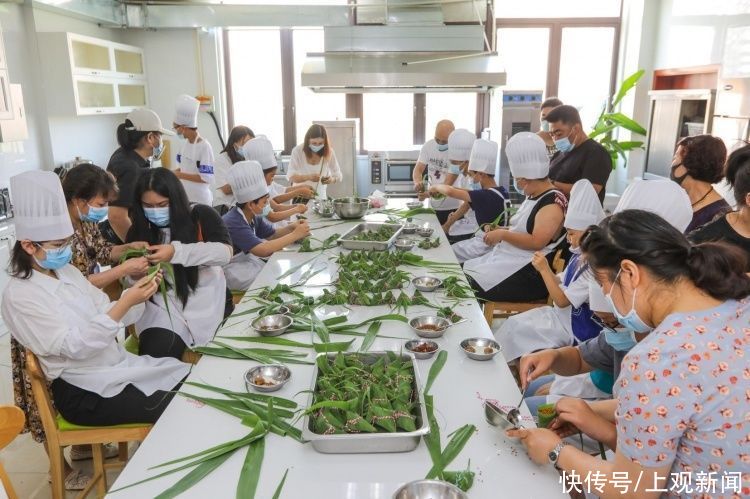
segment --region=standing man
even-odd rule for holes
[[[443,184],[452,186],[459,175],[450,172],[450,163],[448,153],[448,138],[455,128],[453,123],[448,120],[442,120],[437,123],[434,138],[428,141],[422,146],[419,157],[413,172],[413,181],[420,200],[430,197],[430,205],[435,211],[440,224],[443,225],[447,221],[449,214],[456,210],[460,204],[460,200],[440,195],[431,197],[428,191],[429,186],[424,185],[424,177],[426,168],[430,186]]]
[[[612,161],[608,152],[597,142],[589,138],[583,129],[580,115],[575,107],[568,105],[562,105],[553,109],[547,114],[546,119],[550,126],[550,133],[553,138],[558,151],[552,159],[550,165],[549,177],[557,189],[569,197],[572,186],[578,181],[585,178],[589,180],[598,194],[601,203],[604,199],[606,183],[612,170]]]
[[[536,133],[543,139],[547,148],[548,157],[552,158],[557,151],[552,135],[550,133],[550,126],[546,116],[555,108],[564,104],[562,101],[556,97],[549,97],[541,104],[540,113],[540,131]]]

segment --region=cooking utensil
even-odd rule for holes
[[[279,314],[273,314],[257,318],[251,323],[251,327],[261,336],[277,336],[282,334],[292,325],[293,321],[291,316]]]
[[[438,278],[430,276],[422,276],[412,279],[412,283],[417,290],[424,292],[431,292],[435,290],[442,285],[442,280]]]
[[[362,218],[366,213],[369,206],[369,199],[363,198],[347,197],[349,198],[338,198],[333,201],[334,211],[341,219],[355,219]]]
[[[289,368],[280,364],[265,364],[248,369],[245,374],[245,382],[247,390],[253,389],[260,392],[271,392],[279,390],[288,382],[291,377],[291,372]]]
[[[409,322],[409,324],[419,337],[432,339],[442,337],[445,332],[452,324],[448,319],[442,317],[427,315],[412,318]]]
[[[450,483],[436,480],[430,480],[424,479],[410,482],[400,487],[393,495],[393,499],[468,499],[468,495],[457,487]]]
[[[474,360],[484,361],[492,359],[500,350],[500,345],[494,340],[487,338],[468,338],[461,342],[460,345],[465,354],[470,358]],[[492,352],[485,353],[485,348],[492,348]]]
[[[405,342],[405,349],[414,354],[417,359],[422,360],[429,359],[437,353],[439,349],[439,345],[435,342],[430,340],[419,339],[417,340],[412,340]],[[416,348],[427,346],[431,350],[425,351],[420,351]]]

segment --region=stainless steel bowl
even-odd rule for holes
[[[404,234],[411,234],[415,233],[418,227],[417,224],[413,223],[407,223],[403,225],[402,232]]]
[[[442,285],[442,280],[438,278],[429,276],[422,276],[412,279],[412,283],[417,290],[424,292],[431,292],[435,290]]]
[[[494,426],[500,427],[502,430],[519,428],[520,414],[517,409],[513,408],[508,411],[496,406],[488,401],[484,401],[485,417],[488,423]]]
[[[393,499],[468,499],[468,495],[457,487],[450,483],[436,480],[417,480],[406,484],[399,488],[393,495]]]
[[[279,390],[288,382],[291,377],[291,372],[289,368],[280,364],[266,364],[250,368],[245,374],[245,383],[248,391],[255,390],[261,392],[271,392]],[[263,383],[256,383],[257,379],[262,377]]]
[[[424,237],[431,237],[434,231],[434,229],[430,227],[420,227],[416,229],[416,233],[421,236]]]
[[[413,240],[404,238],[399,238],[394,242],[394,246],[397,250],[402,251],[408,251],[412,249],[416,244]]]
[[[411,201],[406,203],[407,208],[411,210],[412,209],[423,207],[423,203],[420,201]]]
[[[483,361],[492,359],[500,350],[500,345],[494,340],[487,338],[469,338],[460,343],[461,348],[468,357],[475,360]],[[494,350],[490,353],[484,353],[485,348],[490,347]],[[474,352],[466,349],[468,348],[474,348]]]
[[[366,213],[369,206],[369,200],[364,198],[358,198],[350,197],[348,198],[339,198],[334,200],[333,203],[335,213],[342,219],[358,219],[363,217]]]
[[[435,355],[439,350],[439,346],[436,342],[429,340],[410,340],[405,343],[405,347],[409,352],[413,353],[416,358],[421,360],[428,359]],[[415,350],[418,347],[426,345],[433,350],[424,352]]]
[[[277,336],[282,334],[288,328],[292,325],[293,320],[289,315],[276,314],[259,317],[251,323],[251,327],[261,336]]]
[[[432,339],[442,337],[448,327],[452,325],[449,320],[441,317],[424,315],[413,318],[409,321],[409,324],[419,337]],[[419,327],[432,326],[432,328],[424,330]]]

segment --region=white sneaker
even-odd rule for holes
[[[70,472],[64,479],[64,484],[65,490],[72,491],[76,491],[83,490],[91,479],[92,477],[84,473],[80,470],[75,469]],[[51,477],[48,473],[48,482],[51,483],[52,481]]]
[[[78,446],[73,446],[70,450],[70,458],[72,461],[76,461],[92,459],[93,455],[90,445],[89,447],[88,445],[84,451]],[[103,454],[105,459],[116,457],[119,453],[119,449],[118,445],[110,443],[103,446]]]

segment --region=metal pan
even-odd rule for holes
[[[390,247],[399,236],[403,228],[400,224],[377,222],[364,222],[356,225],[345,234],[338,239],[338,242],[343,248],[353,250],[370,250],[385,251]],[[387,241],[364,241],[354,240],[351,238],[364,231],[377,231],[382,227],[389,227],[395,230],[393,234]]]

